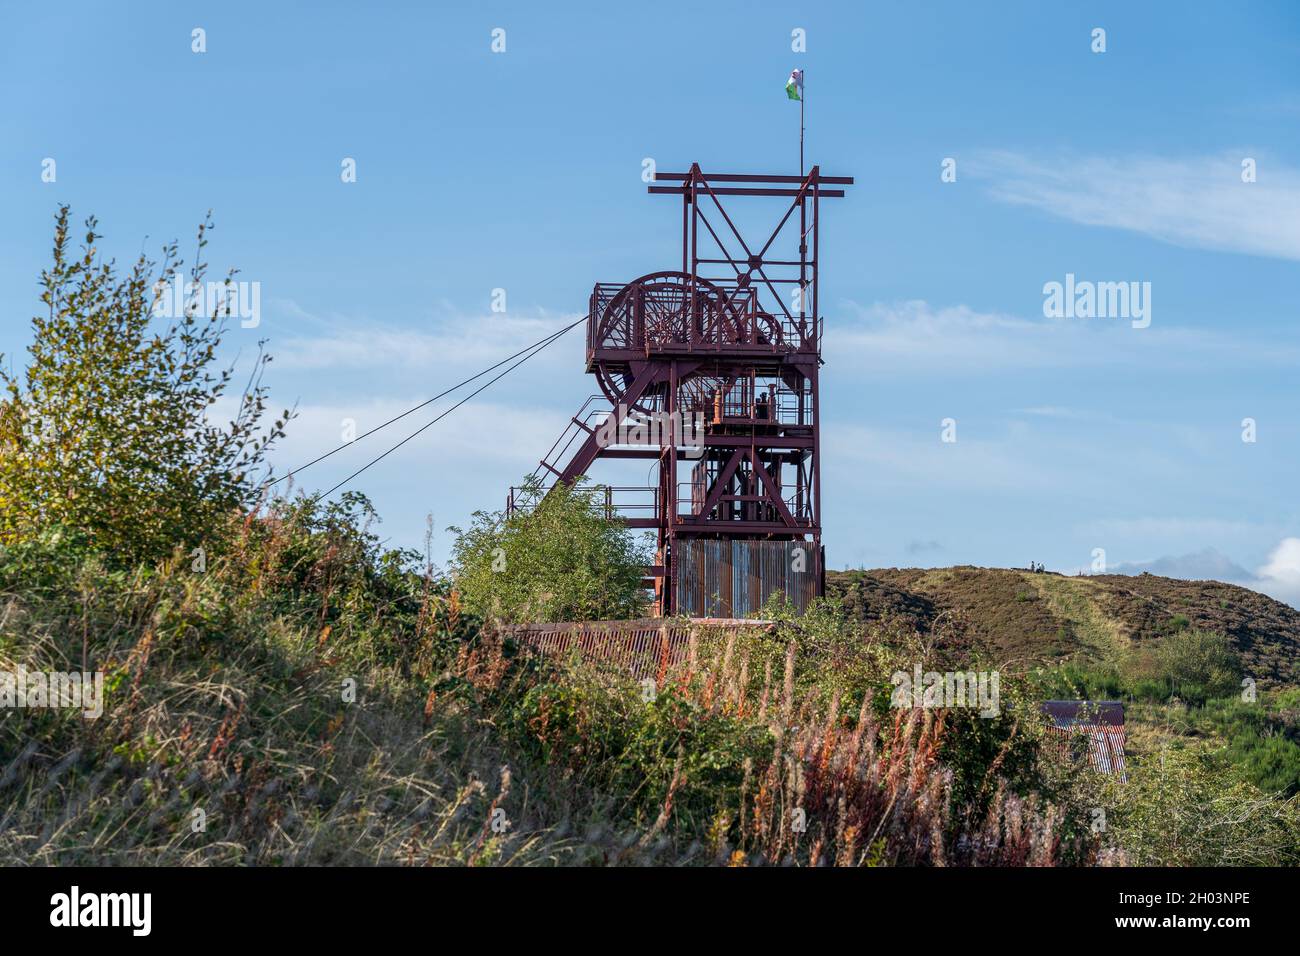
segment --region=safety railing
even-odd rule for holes
[[[652,486],[579,485],[576,492],[591,494],[606,520],[642,518],[653,518],[658,514],[659,488]],[[522,486],[512,486],[509,490],[506,508],[507,515],[520,511],[531,511],[555,485],[537,484]]]
[[[718,389],[703,391],[687,397],[684,403],[684,411],[690,414],[701,414],[706,424],[716,425],[730,423],[798,425],[809,426],[813,420],[813,396],[810,386],[801,391],[751,378],[737,381],[728,389]]]
[[[534,470],[532,477],[540,480],[547,471],[558,475],[563,469],[564,463],[568,461],[575,442],[585,438],[589,431],[599,426],[612,412],[606,399],[602,395],[594,394],[587,398]]]
[[[787,316],[783,308],[772,314],[762,309],[756,287],[715,284],[692,294],[681,288],[657,290],[636,287],[625,296],[612,316],[608,315],[611,305],[628,287],[617,283],[597,283],[590,298],[587,322],[587,356],[589,361],[600,351],[653,350],[660,348],[685,346],[705,350],[740,346],[773,352],[812,350],[819,348],[819,322],[812,316]]]

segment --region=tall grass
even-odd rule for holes
[[[322,508],[311,501],[279,501],[234,519],[201,567],[187,554],[130,570],[106,564],[73,535],[57,534],[0,551],[0,670],[95,670],[105,675],[104,715],[93,720],[59,709],[0,709],[0,864],[505,865],[1051,865],[1123,861],[1115,837],[1088,828],[1090,809],[1116,797],[1079,767],[1057,767],[1039,751],[1033,699],[1004,679],[1002,715],[986,720],[967,710],[891,709],[888,675],[931,653],[891,632],[851,630],[831,607],[820,607],[772,635],[698,635],[680,666],[663,665],[648,687],[610,668],[528,654],[466,613],[454,589],[414,555],[381,550],[364,499]],[[1166,774],[1133,814],[1114,813],[1115,831],[1140,849],[1144,861],[1186,857],[1180,833],[1157,830],[1158,808],[1180,792]],[[1268,843],[1252,845],[1250,859],[1273,859],[1293,822],[1286,807],[1257,810],[1274,814]]]
[[[661,671],[653,694],[609,669],[567,664],[562,671],[542,676],[523,696],[515,724],[516,739],[594,788],[629,794],[620,812],[633,826],[648,827],[658,848],[682,861],[753,865],[1049,865],[1096,860],[1097,841],[1061,824],[1067,813],[1040,795],[1019,793],[999,772],[1000,758],[983,768],[987,793],[978,801],[955,800],[953,769],[942,758],[951,720],[941,711],[887,708],[871,688],[848,713],[835,692],[827,704],[816,687],[800,687],[794,641],[774,662],[769,647],[747,646],[734,635],[723,641],[701,637],[682,666]],[[1003,744],[1003,758],[1015,743]]]
[[[534,802],[514,813],[508,829],[493,830],[490,811],[509,796],[506,756],[495,733],[452,694],[439,694],[440,662],[468,633],[453,593],[430,576],[394,573],[372,549],[362,512],[325,514],[301,504],[281,503],[239,522],[226,549],[197,573],[188,554],[136,571],[110,571],[64,535],[0,554],[0,670],[98,670],[105,674],[105,715],[93,721],[67,710],[0,710],[0,864],[115,864],[550,863],[572,856],[570,843],[553,831],[562,811]]]

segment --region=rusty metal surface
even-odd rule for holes
[[[801,612],[818,593],[818,556],[814,551],[812,542],[805,540],[702,539],[682,538],[675,543],[678,572],[676,604],[679,613],[695,616],[748,618],[756,616],[773,594],[785,594]]]
[[[1119,776],[1122,780],[1126,780],[1125,748],[1125,716],[1123,703],[1114,701],[1047,701],[1042,704],[1042,710],[1051,720],[1049,731],[1060,753],[1067,756],[1081,756],[1085,747],[1090,765],[1100,772]]]
[[[1054,700],[1042,703],[1042,711],[1050,717],[1056,726],[1065,727],[1080,723],[1092,725],[1123,726],[1126,722],[1123,702],[1111,701]]]

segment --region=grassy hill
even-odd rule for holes
[[[1004,673],[1035,673],[1038,697],[1117,699],[1127,702],[1128,755],[1156,766],[1173,752],[1219,754],[1267,793],[1300,794],[1300,611],[1249,589],[1213,581],[1187,581],[1152,575],[1065,576],[1051,573],[963,566],[939,569],[887,569],[828,573],[828,591],[863,628],[888,634],[917,634],[958,669],[975,660],[993,661]],[[1216,665],[1204,666],[1208,648],[1222,649],[1221,672],[1213,684],[1197,683]],[[1241,682],[1247,676],[1255,681],[1257,696],[1252,699]],[[1199,666],[1201,679],[1187,679]]]
[[[897,624],[926,634],[941,631],[985,650],[998,661],[1038,666],[1072,660],[1088,664],[1155,645],[1168,634],[1194,627],[1227,636],[1241,658],[1243,671],[1263,685],[1300,683],[1300,611],[1250,589],[1212,581],[1186,581],[1151,575],[1064,576],[1060,574],[961,566],[941,569],[886,569],[827,572],[827,593],[842,600],[853,616],[865,622]]]

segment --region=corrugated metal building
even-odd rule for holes
[[[802,540],[779,540],[678,538],[674,557],[676,568],[676,606],[678,613],[695,617],[746,618],[756,616],[773,594],[785,594],[802,612],[819,591],[822,560],[813,542]]]
[[[1125,754],[1125,715],[1123,702],[1067,700],[1043,702],[1042,709],[1052,722],[1049,731],[1056,737],[1059,753],[1082,757],[1085,747],[1089,763],[1098,771],[1119,776],[1122,780],[1126,780]]]

